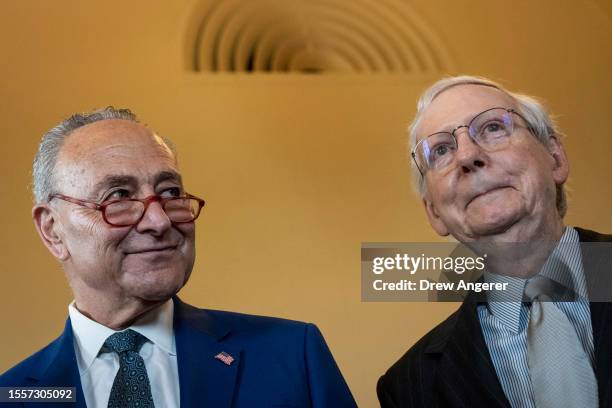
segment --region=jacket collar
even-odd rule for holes
[[[231,328],[207,311],[183,303],[179,298],[175,297],[174,331],[177,350],[181,405],[186,407],[199,406],[231,407],[235,389],[237,385],[237,376],[241,362],[241,348],[231,345],[230,338]],[[221,353],[230,356],[232,361],[219,359]]]
[[[238,373],[241,362],[241,349],[226,343],[231,331],[230,327],[207,311],[183,303],[178,297],[174,297],[174,330],[177,352],[181,406],[191,407],[198,406],[230,407],[236,386]],[[27,377],[36,382],[38,386],[58,387],[75,386],[77,401],[74,408],[81,408],[86,406],[81,384],[78,366],[74,348],[74,336],[70,320],[68,318],[62,335],[49,345]],[[229,365],[215,357],[223,351],[234,359]],[[59,406],[49,402],[48,407]]]
[[[79,372],[74,349],[74,337],[70,320],[71,319],[67,319],[64,330],[61,336],[48,346],[46,352],[40,355],[40,361],[34,367],[27,378],[36,382],[38,387],[76,387],[76,399],[75,408],[86,407],[81,385]],[[48,403],[48,407],[63,406],[59,403]]]

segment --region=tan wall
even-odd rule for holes
[[[363,303],[360,299],[360,242],[438,240],[427,224],[421,205],[410,189],[404,130],[414,111],[415,97],[439,73],[382,75],[218,75],[189,72],[185,66],[193,13],[199,9],[198,1],[104,1],[94,2],[20,0],[0,5],[0,123],[3,157],[0,163],[3,185],[0,207],[2,262],[0,373],[42,346],[60,333],[71,297],[60,268],[38,240],[30,218],[29,174],[31,161],[41,134],[69,113],[109,105],[130,107],[160,133],[175,140],[188,190],[207,199],[208,205],[198,224],[197,261],[191,282],[181,293],[183,299],[199,306],[278,316],[314,322],[321,328],[361,407],[376,407],[375,383],[379,375],[422,335],[456,308],[457,304]],[[611,93],[609,74],[612,68],[610,7],[594,1],[466,2],[417,0],[409,4],[444,46],[445,64],[454,73],[474,73],[500,80],[510,87],[545,98],[567,135],[566,146],[571,160],[570,207],[566,223],[612,233],[612,163],[610,159]]]

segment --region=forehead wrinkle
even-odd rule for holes
[[[91,168],[95,162],[104,161],[114,159],[125,159],[131,163],[147,162],[151,160],[159,160],[171,164],[172,168],[177,166],[176,159],[171,151],[163,144],[158,142],[155,138],[151,137],[148,141],[152,142],[149,146],[133,144],[128,141],[106,141],[103,143],[92,143],[91,139],[83,143],[75,142],[65,146],[61,149],[56,166],[58,169],[69,168],[79,168],[83,170]]]
[[[162,156],[168,152],[160,146],[154,146],[153,152],[148,152],[144,153],[145,146],[139,146],[129,143],[119,141],[108,143],[88,146],[79,144],[63,149],[60,153],[58,162],[66,161],[69,164],[79,164],[85,160],[103,160],[115,157],[128,157],[134,161],[146,160],[153,156]],[[139,154],[134,154],[135,151]]]
[[[172,151],[165,143],[161,137],[156,134],[150,129],[141,123],[119,119],[108,119],[89,124],[81,127],[75,130],[68,135],[61,150],[60,154],[71,154],[81,155],[94,152],[105,151],[125,147],[129,147],[141,149],[144,145],[148,144],[155,149],[170,155],[174,159]]]
[[[56,180],[52,183],[58,188],[60,182],[71,189],[78,188],[83,195],[89,195],[97,191],[110,183],[140,185],[149,184],[153,185],[162,179],[166,180],[174,179],[180,182],[180,175],[178,175],[178,165],[175,155],[159,136],[141,124],[120,120],[105,120],[90,124],[76,130],[68,136],[59,153],[52,177]],[[139,170],[151,169],[152,164],[157,171],[153,174],[143,173]],[[131,181],[125,177],[132,177]]]
[[[87,151],[82,154],[67,153],[61,152],[54,173],[58,181],[71,181],[72,184],[84,176],[96,174],[100,176],[91,191],[95,192],[107,185],[116,184],[125,184],[138,185],[138,175],[123,172],[119,169],[113,170],[99,165],[100,161],[118,158],[138,167],[142,163],[152,160],[163,162],[168,170],[164,170],[153,175],[146,181],[153,184],[158,183],[157,179],[174,179],[180,182],[180,176],[175,168],[176,164],[174,158],[156,154],[132,154],[139,149],[135,147],[126,150],[124,145],[119,144],[100,146],[99,149]],[[101,174],[106,170],[110,174]]]

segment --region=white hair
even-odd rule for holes
[[[438,81],[424,91],[417,102],[417,112],[408,129],[409,133],[410,149],[412,150],[416,144],[417,138],[417,131],[425,111],[435,99],[439,95],[450,88],[461,85],[478,85],[492,87],[506,94],[516,102],[519,112],[527,122],[531,132],[537,140],[546,146],[551,136],[561,138],[562,136],[555,123],[541,102],[535,98],[524,94],[510,92],[498,83],[482,77],[464,75],[444,78]],[[426,187],[423,176],[417,167],[413,159],[411,165],[414,185],[421,198],[426,194]],[[567,200],[563,185],[557,187],[556,205],[561,218],[565,215],[567,208]]]

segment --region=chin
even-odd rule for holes
[[[167,288],[163,288],[155,287],[153,288],[141,288],[138,290],[133,292],[135,296],[146,301],[153,302],[163,302],[173,297],[182,287]]]
[[[524,217],[524,210],[520,207],[508,207],[501,207],[487,208],[482,211],[474,212],[468,217],[467,222],[474,236],[487,236],[503,234],[507,232]]]
[[[520,216],[516,215],[514,216],[499,217],[494,219],[480,219],[471,225],[471,230],[474,236],[481,237],[486,237],[509,234],[514,226],[519,222]],[[511,235],[505,237],[505,241],[514,242]]]
[[[164,301],[170,298],[179,292],[187,281],[186,275],[183,271],[159,269],[158,270],[150,271],[132,277],[131,282],[126,282],[125,286],[130,288],[125,290],[129,292],[134,296],[149,301]]]

